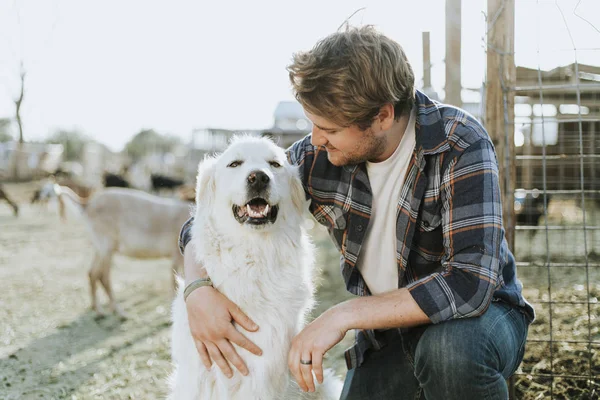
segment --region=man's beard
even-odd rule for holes
[[[373,160],[380,156],[385,150],[386,140],[382,137],[368,136],[363,143],[361,143],[350,153],[344,153],[336,149],[336,151],[332,153],[328,153],[328,160],[334,165],[338,167],[348,165],[357,165],[364,162]]]

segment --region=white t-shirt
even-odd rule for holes
[[[367,162],[366,166],[373,196],[373,200],[370,220],[357,263],[359,270],[372,294],[377,294],[393,290],[398,288],[398,273],[396,255],[396,236],[397,210],[400,193],[408,167],[415,148],[416,139],[415,132],[416,108],[413,108],[408,124],[400,143],[394,152],[388,159],[377,163]]]

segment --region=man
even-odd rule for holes
[[[314,126],[312,134],[291,146],[287,153],[291,162],[298,165],[313,216],[328,229],[341,254],[342,274],[348,290],[359,296],[327,310],[295,337],[289,355],[289,368],[303,390],[314,391],[313,371],[318,381],[322,380],[322,356],[351,329],[357,329],[356,344],[346,352],[347,374],[341,399],[507,399],[506,380],[521,363],[529,323],[534,319],[534,311],[521,295],[522,287],[516,276],[515,262],[504,237],[496,155],[486,130],[471,116],[457,108],[439,104],[414,89],[414,74],[400,45],[369,27],[347,29],[324,38],[310,51],[296,54],[288,70],[295,95]],[[248,331],[259,329],[237,307],[211,287],[203,287],[192,292],[187,301],[190,325],[200,356],[208,368],[214,360],[229,377],[232,363],[243,375],[249,372],[231,345],[231,341],[259,355],[261,351],[231,325],[232,320]],[[195,261],[189,248],[185,253],[186,284],[206,275]],[[181,233],[182,251],[189,238],[187,223]]]

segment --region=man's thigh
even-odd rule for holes
[[[344,388],[340,400],[347,400],[370,399],[368,400],[408,399],[412,400],[417,399],[420,392],[419,385],[414,375],[414,367],[411,357],[404,350],[401,337],[398,335],[379,351],[369,350],[362,365],[348,371],[344,384]]]

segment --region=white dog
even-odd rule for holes
[[[261,328],[256,332],[243,332],[264,351],[260,357],[234,345],[248,367],[250,374],[245,376],[238,372],[229,380],[215,363],[209,371],[202,364],[191,335],[181,287],[173,305],[172,356],[175,367],[171,382],[171,400],[251,399],[339,399],[341,384],[330,371],[315,393],[303,393],[292,378],[287,365],[287,359],[292,338],[304,327],[306,314],[313,305],[313,248],[302,226],[306,207],[305,194],[295,168],[288,163],[283,150],[266,138],[238,137],[219,157],[206,160],[199,165],[196,195],[197,208],[192,233],[192,243],[195,247],[198,259],[206,269],[216,288],[241,308]]]

